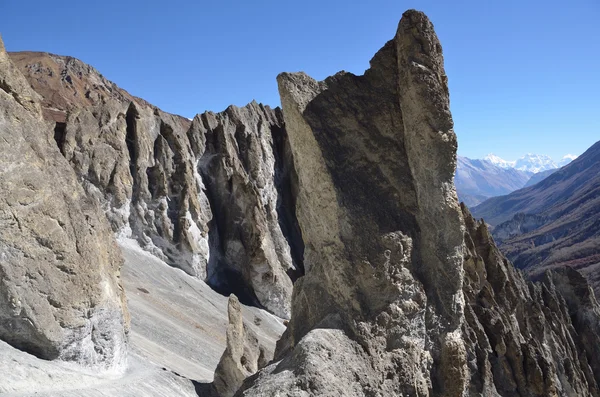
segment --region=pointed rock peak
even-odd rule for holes
[[[410,43],[410,46],[399,47],[416,57],[415,61],[422,63],[426,66],[432,68],[436,71],[443,71],[442,49],[434,29],[433,25],[427,16],[422,12],[415,10],[408,10],[403,15],[398,27],[397,36],[410,39],[404,43]]]
[[[228,301],[228,317],[230,325],[236,327],[241,327],[243,323],[241,312],[241,306],[239,300],[235,294],[230,294]]]
[[[232,397],[241,386],[245,378],[255,373],[272,359],[273,353],[267,351],[260,343],[255,333],[243,321],[241,305],[238,299],[234,294],[230,294],[228,302],[228,309],[229,323],[227,328],[226,343],[226,348],[215,371],[213,385],[219,396],[224,397]]]
[[[3,41],[1,34],[0,36],[0,53],[5,53],[6,51]]]

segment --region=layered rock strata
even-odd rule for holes
[[[120,280],[121,257],[109,225],[97,202],[90,198],[81,187],[73,170],[52,141],[53,125],[43,120],[40,103],[41,99],[10,60],[0,44],[0,338],[15,347],[47,360],[60,359],[99,369],[118,369],[125,363],[128,317],[124,295]]]

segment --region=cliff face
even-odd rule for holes
[[[18,348],[44,359],[61,359],[100,369],[118,369],[123,365],[126,355],[125,335],[128,321],[128,316],[119,274],[122,261],[109,226],[97,203],[88,197],[78,182],[76,175],[52,142],[53,125],[42,120],[39,94],[34,92],[0,45],[0,338]]]
[[[54,122],[54,140],[60,151],[75,171],[88,195],[101,203],[115,233],[138,240],[140,245],[168,263],[206,281],[220,292],[236,292],[244,302],[257,304],[282,317],[289,317],[292,281],[302,274],[302,242],[293,210],[293,172],[281,111],[253,103],[243,108],[231,107],[221,113],[209,112],[198,116],[192,121],[163,112],[144,101],[134,97],[107,80],[94,69],[73,58],[43,53],[16,53],[11,55],[40,95],[46,119]]]
[[[426,395],[432,390],[443,390],[457,396],[468,384],[467,355],[461,333],[464,305],[462,289],[464,244],[460,210],[452,181],[456,159],[456,148],[440,45],[427,18],[421,13],[407,12],[401,21],[396,37],[374,56],[370,69],[361,77],[343,72],[318,83],[304,74],[282,74],[278,78],[284,113],[299,182],[297,214],[306,246],[305,257],[306,276],[298,281],[294,288],[292,316],[288,330],[288,353],[278,352],[284,359],[279,365],[270,367],[271,374],[259,379],[244,395],[294,395],[292,384],[311,395],[343,393],[347,395]],[[293,369],[295,377],[283,369]]]
[[[304,240],[306,275],[295,283],[290,324],[278,346],[276,361],[246,381],[236,395],[323,396],[377,396],[381,395],[456,396],[598,396],[597,359],[599,308],[590,289],[576,272],[549,273],[542,284],[527,283],[497,249],[484,223],[476,223],[465,208],[459,208],[452,180],[456,162],[456,148],[440,45],[428,19],[421,12],[409,11],[404,14],[395,37],[376,54],[363,77],[342,72],[319,83],[304,74],[282,74],[278,78],[285,119],[298,178],[297,214]]]

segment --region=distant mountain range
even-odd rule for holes
[[[455,183],[460,201],[464,202],[469,206],[474,206],[484,201],[488,198],[507,194],[524,186],[533,174],[511,168],[505,168],[498,166],[487,160],[474,159],[458,156],[457,163],[457,168],[455,176]]]
[[[491,153],[484,158],[484,159],[501,168],[508,169],[515,169],[526,172],[537,173],[559,168],[567,164],[578,157],[570,154],[565,155],[557,164],[551,157],[545,155],[540,155],[529,153],[514,161],[507,161]]]
[[[494,239],[500,243],[504,253],[518,267],[524,269],[533,276],[541,275],[546,269],[564,265],[568,265],[582,271],[594,285],[597,293],[600,292],[600,259],[600,142],[597,142],[578,158],[550,175],[535,185],[518,190],[508,195],[489,199],[472,209],[473,215],[484,220],[493,227]]]
[[[523,187],[532,185],[542,180],[561,167],[577,157],[572,155],[566,155],[557,163],[548,156],[543,155],[527,154],[515,161],[507,161],[493,154],[490,154],[483,159],[474,159],[458,156],[455,184],[458,192],[459,200],[471,207],[475,206],[489,198],[508,194]]]

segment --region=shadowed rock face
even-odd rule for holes
[[[289,318],[292,282],[302,270],[302,241],[293,212],[289,216],[282,207],[291,195],[292,185],[289,154],[286,159],[286,136],[281,109],[271,109],[254,102],[243,108],[230,107],[224,112],[217,114],[210,112],[197,116],[188,134],[198,159],[198,168],[213,210],[214,215],[211,225],[211,257],[208,269],[208,281],[226,293],[236,292],[235,282],[244,285],[247,291],[245,299],[254,299],[270,311],[282,317]]]
[[[455,164],[456,137],[453,131],[440,47],[431,24],[422,13],[409,12],[404,15],[395,38],[376,54],[364,76],[340,73],[319,83],[302,73],[279,75],[278,80],[285,119],[298,178],[297,214],[306,248],[304,262],[307,274],[295,284],[286,356],[284,343],[280,344],[279,357],[286,357],[276,369],[268,367],[265,372],[275,371],[261,378],[243,395],[294,395],[290,381],[309,394],[382,395],[425,395],[433,389],[462,391],[467,381],[466,354],[460,331],[463,316],[462,273],[463,237],[460,210],[452,182]],[[295,378],[285,372],[291,365],[294,369]]]
[[[42,117],[39,95],[34,92],[0,45],[0,338],[13,346],[45,359],[61,359],[100,369],[119,369],[124,363],[126,356],[126,330],[128,326],[128,316],[119,274],[122,261],[109,226],[97,203],[88,197],[79,184],[76,176],[53,142],[54,124],[45,122]]]
[[[378,51],[363,77],[342,72],[319,83],[302,73],[279,75],[278,81],[289,138],[298,177],[297,214],[305,244],[305,276],[295,284],[290,325],[277,347],[276,361],[245,381],[237,396],[390,396],[598,396],[597,358],[599,311],[592,292],[577,273],[548,273],[544,283],[528,284],[499,252],[484,223],[476,223],[465,208],[459,208],[452,180],[456,159],[456,137],[453,132],[441,48],[429,20],[420,12],[406,11],[394,39]]]
[[[103,77],[93,68],[73,58],[43,53],[13,53],[12,57],[41,96],[46,119],[53,121],[55,143],[77,174],[87,194],[101,203],[115,233],[135,238],[144,248],[171,265],[206,281],[224,294],[235,293],[246,303],[259,305],[282,317],[289,317],[292,283],[302,272],[302,242],[294,211],[294,172],[281,111],[253,103],[243,108],[231,107],[224,112],[199,115],[192,121],[166,113],[131,95]]]

